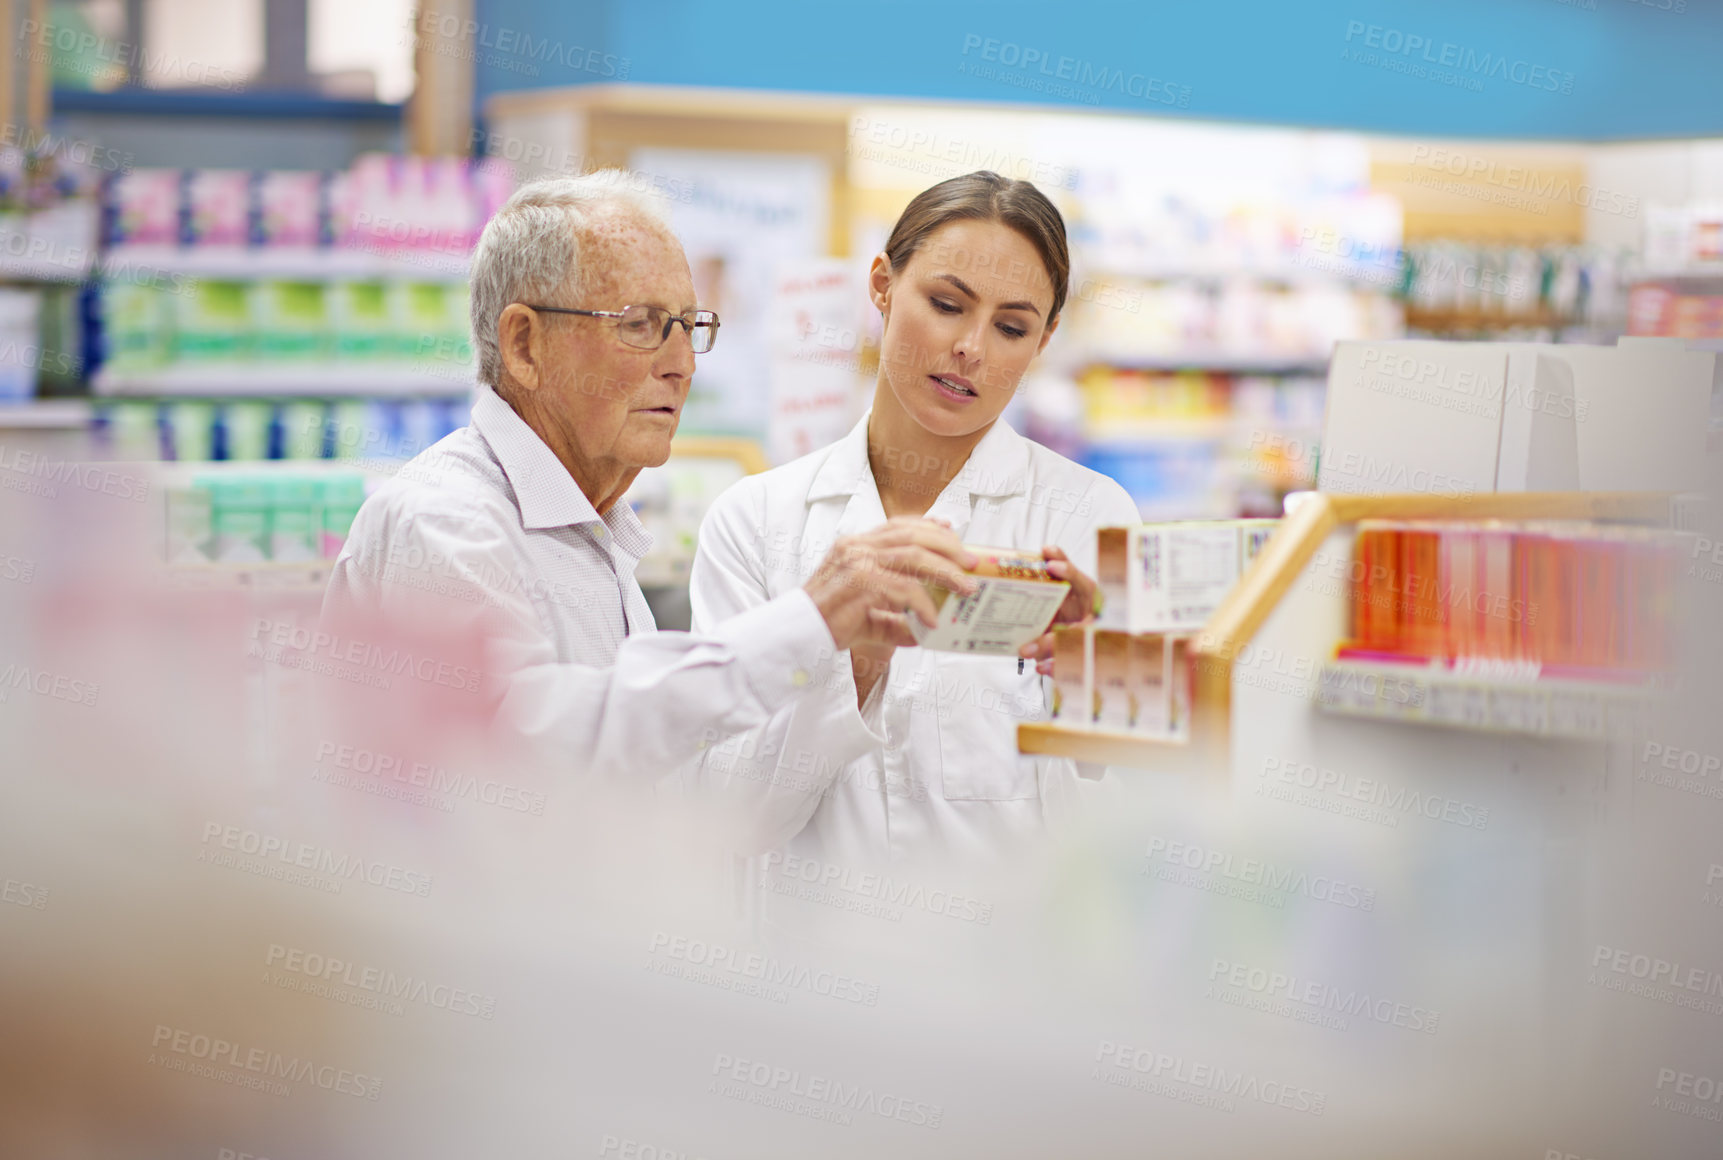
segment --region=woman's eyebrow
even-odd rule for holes
[[[973,300],[979,301],[979,295],[957,276],[950,274],[942,274],[935,277],[939,280],[943,280],[951,284]],[[1001,304],[1000,309],[1015,310],[1025,310],[1033,313],[1039,317],[1041,313],[1038,307],[1026,300],[1016,300]]]

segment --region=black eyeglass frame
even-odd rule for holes
[[[706,350],[695,349],[695,353],[707,353],[714,347],[720,322],[716,313],[709,310],[697,310],[688,315],[677,315],[660,307],[638,306],[638,309],[663,312],[667,316],[656,345],[649,347],[641,347],[624,339],[625,344],[644,350],[658,350],[667,342],[672,326],[678,322],[683,325],[693,345],[696,326],[708,332]],[[636,305],[625,306],[622,311],[601,311],[543,306],[519,303],[535,311],[592,317],[622,319],[630,310],[637,309]]]

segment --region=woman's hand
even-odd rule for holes
[[[1081,624],[1094,616],[1098,585],[1094,580],[1075,567],[1062,549],[1050,545],[1043,548],[1043,558],[1048,561],[1048,572],[1056,579],[1070,582],[1071,587],[1053,620],[1054,625]],[[1044,676],[1053,674],[1054,634],[1050,631],[1020,649],[1021,657],[1035,660],[1037,672]]]

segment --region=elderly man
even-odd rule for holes
[[[690,268],[678,240],[648,201],[630,194],[614,172],[533,182],[515,193],[486,227],[472,259],[471,319],[480,381],[470,424],[426,451],[365,502],[333,571],[323,617],[339,624],[435,623],[442,632],[468,625],[486,641],[491,671],[504,680],[501,714],[510,725],[566,754],[572,768],[594,774],[650,777],[669,772],[713,740],[762,724],[803,692],[821,661],[862,638],[903,640],[906,608],[932,625],[934,608],[922,580],[973,590],[961,569],[974,563],[948,529],[929,521],[902,519],[835,544],[806,586],[717,627],[708,637],[658,631],[633,574],[650,538],[622,497],[642,468],[665,463],[700,353],[712,347],[720,321],[696,306]]]

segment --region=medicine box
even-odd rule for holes
[[[1104,599],[1098,623],[1101,628],[1135,633],[1193,631],[1207,621],[1279,524],[1277,520],[1231,520],[1164,523],[1098,529],[1097,578]]]
[[[979,560],[970,574],[979,582],[975,593],[962,597],[936,585],[928,585],[937,609],[937,624],[930,629],[912,616],[909,624],[920,648],[977,655],[1016,656],[1022,646],[1045,634],[1071,585],[1052,577],[1040,553],[965,545]]]

